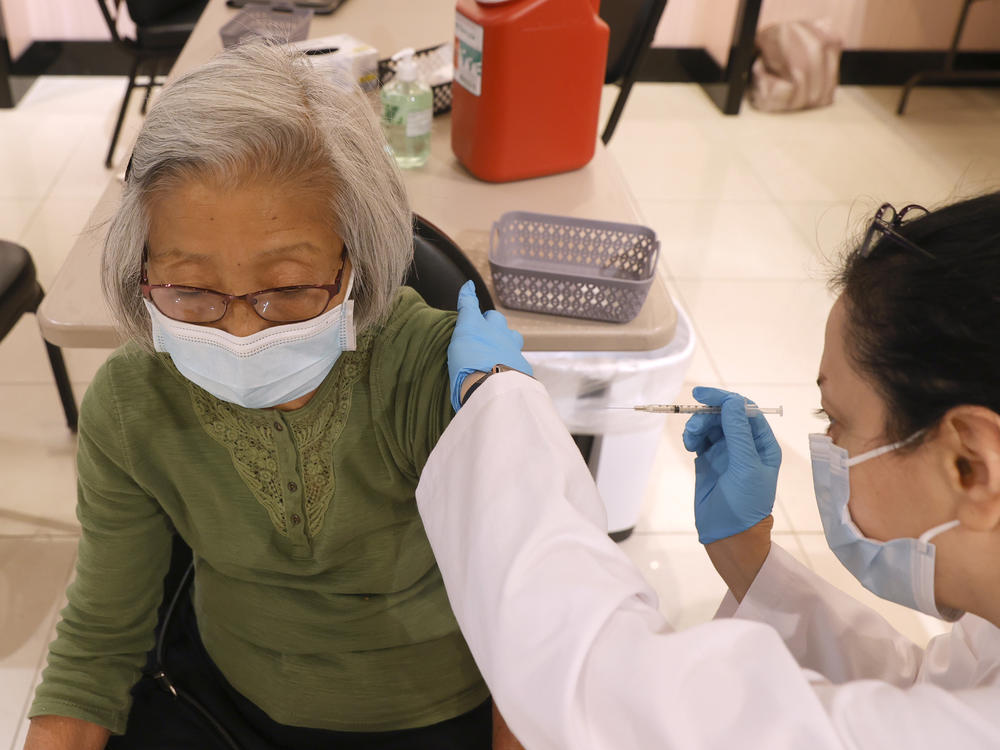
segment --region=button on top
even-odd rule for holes
[[[289,482],[287,486],[289,491],[294,492],[296,492],[298,488],[298,485],[293,481]]]
[[[297,525],[301,522],[301,518],[299,514],[292,514],[290,518],[291,521],[293,525]]]
[[[284,428],[282,423],[278,421],[274,421],[274,427],[276,431],[283,431]]]

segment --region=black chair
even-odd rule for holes
[[[471,279],[475,285],[482,311],[495,309],[493,299],[480,274],[453,240],[437,227],[418,215],[414,215],[414,258],[404,283],[416,289],[430,306],[440,309],[452,311],[456,310],[458,291],[465,282]],[[600,452],[600,435],[583,435],[573,434],[573,439],[588,465],[592,465]],[[630,536],[634,529],[629,529],[608,534],[615,541],[622,541]]]
[[[182,49],[208,0],[125,0],[125,6],[136,27],[136,38],[125,38],[119,34],[117,26],[122,7],[122,0],[96,0],[115,44],[126,51],[133,59],[128,84],[119,113],[104,166],[110,168],[132,91],[136,88],[145,88],[146,92],[141,111],[145,115],[153,87],[162,83],[156,79],[169,71],[169,67]],[[135,83],[141,69],[149,78],[148,83]]]
[[[419,292],[427,304],[438,309],[453,311],[457,310],[457,299],[459,288],[470,279],[474,282],[481,307],[484,311],[494,309],[494,304],[487,286],[479,273],[457,245],[440,229],[415,213],[414,218],[414,258],[404,283]]]
[[[20,245],[0,240],[0,341],[5,337],[25,313],[35,313],[44,296],[43,290],[38,282],[35,266],[28,252]],[[69,378],[60,349],[46,341],[45,346],[61,399],[68,427],[75,432],[77,428],[78,413]]]
[[[610,141],[631,90],[637,78],[640,65],[645,53],[650,47],[657,27],[668,0],[605,0],[600,7],[600,15],[610,28],[610,34],[605,83],[619,85],[620,92],[602,135],[602,140],[605,145]]]
[[[956,28],[953,34],[952,41],[945,57],[944,68],[940,70],[927,70],[916,73],[905,82],[897,108],[897,115],[903,115],[909,98],[913,88],[921,84],[942,85],[953,83],[994,83],[1000,80],[1000,71],[985,69],[974,70],[963,68],[955,69],[959,45],[968,19],[970,7],[981,0],[963,0]]]

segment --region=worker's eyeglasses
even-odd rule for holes
[[[144,261],[140,287],[143,295],[164,315],[178,321],[197,324],[209,324],[221,320],[227,312],[230,303],[234,300],[245,300],[259,317],[267,321],[277,323],[297,323],[317,317],[324,312],[332,299],[340,292],[344,269],[342,262],[334,283],[326,285],[302,285],[273,288],[240,295],[227,294],[208,289],[172,284],[149,284]]]
[[[876,242],[883,236],[887,236],[900,245],[931,259],[935,259],[933,255],[902,235],[897,231],[908,216],[917,211],[926,214],[930,212],[925,208],[916,204],[910,204],[902,208],[898,213],[890,203],[884,203],[876,212],[868,228],[860,249],[861,257],[866,258],[870,255]]]

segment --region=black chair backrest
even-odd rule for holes
[[[157,22],[178,10],[193,3],[193,0],[125,0],[129,15],[138,26],[144,26]]]
[[[192,0],[124,0],[129,16],[137,26],[145,26],[160,20],[186,5],[192,4]],[[121,41],[117,29],[117,22],[120,15],[123,0],[96,0],[99,8],[114,41]]]
[[[605,83],[615,83],[621,81],[635,64],[642,53],[651,43],[659,20],[664,10],[667,0],[602,0],[600,8],[600,15],[610,28],[610,34]]]
[[[404,283],[419,292],[428,305],[439,309],[456,311],[458,292],[462,285],[470,279],[474,282],[481,307],[484,311],[494,308],[493,300],[482,277],[454,241],[441,230],[418,215],[414,215],[414,258]]]

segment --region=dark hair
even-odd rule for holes
[[[847,313],[846,347],[858,369],[869,377],[886,402],[889,414],[885,428],[887,440],[896,441],[937,425],[948,410],[958,405],[980,405],[1000,413],[1000,191],[950,205],[902,223],[896,231],[934,257],[927,257],[890,236],[882,235],[864,258],[860,247],[848,254],[832,285],[843,293]]]

